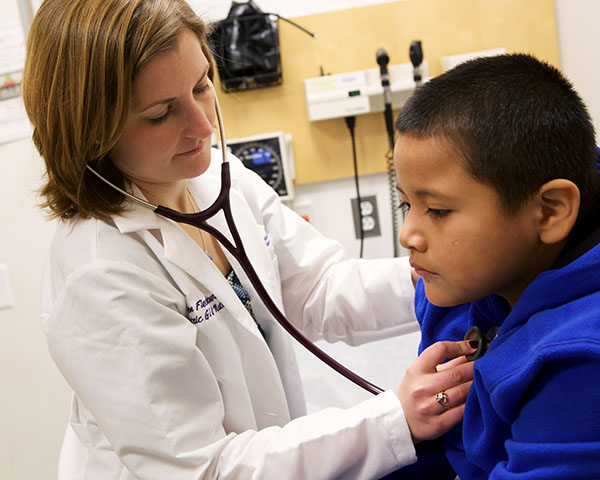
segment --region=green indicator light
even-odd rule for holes
[[[353,91],[349,91],[348,94],[350,97],[359,96],[361,94],[360,90],[355,90]]]

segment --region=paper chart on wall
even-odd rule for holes
[[[23,69],[25,54],[25,44],[23,31],[20,25],[4,27],[0,30],[0,144],[31,136],[31,127],[24,108],[21,93],[21,88],[23,76]]]

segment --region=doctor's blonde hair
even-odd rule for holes
[[[137,73],[154,58],[174,47],[182,31],[188,29],[195,32],[210,63],[211,58],[206,39],[207,27],[184,0],[44,0],[33,21],[28,39],[24,74],[23,97],[28,116],[33,126],[33,142],[46,163],[46,183],[41,187],[42,207],[50,209],[51,217],[69,218],[75,216],[105,218],[123,211],[123,197],[95,177],[86,167],[89,162],[104,176],[123,188],[126,180],[110,160],[110,154],[119,137],[129,109],[132,85]]]

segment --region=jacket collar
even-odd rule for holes
[[[165,258],[185,271],[194,278],[198,278],[199,269],[210,272],[214,267],[209,259],[200,253],[201,248],[193,243],[174,221],[167,219],[140,205],[132,202],[129,209],[122,214],[113,216],[113,221],[122,234],[141,232],[154,229],[160,231],[163,245]],[[273,277],[272,267],[273,261],[266,246],[270,245],[270,240],[258,226],[252,212],[238,188],[236,179],[232,178],[230,197],[232,211],[239,234],[243,241],[245,250],[253,267],[269,293],[273,296],[278,290],[278,280]],[[189,181],[188,187],[200,209],[204,210],[212,204],[220,192],[220,163],[213,162],[209,170],[200,176]],[[258,301],[257,294],[239,263],[225,248],[225,255],[254,302]],[[222,233],[233,242],[224,216],[221,211],[207,222]],[[144,194],[133,184],[131,188],[133,194],[145,200]],[[224,300],[232,290],[228,285],[226,290],[218,290]],[[190,248],[199,248],[198,255],[192,255]],[[281,306],[281,298],[277,296],[273,299]],[[190,259],[190,255],[195,256],[194,260]],[[217,278],[210,275],[213,281]]]
[[[144,230],[159,229],[159,220],[154,211],[132,201],[129,201],[124,212],[120,214],[112,216],[113,221],[122,234],[138,232]],[[132,184],[130,189],[133,195],[142,199],[147,200],[140,190],[136,185]]]
[[[154,211],[132,201],[127,204],[127,208],[123,213],[112,216],[113,221],[122,234],[137,232],[144,230],[160,229],[160,218]],[[188,188],[194,197],[200,209],[202,210],[210,206],[217,197],[220,190],[220,164],[213,161],[207,171],[200,176],[188,181]],[[133,195],[147,201],[141,190],[134,184],[130,184],[130,190]]]

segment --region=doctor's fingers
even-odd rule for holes
[[[435,373],[425,373],[414,367],[416,362],[407,369],[398,392],[400,398],[410,402],[421,414],[440,414],[439,406],[455,406],[463,403],[473,378],[473,362],[462,363]],[[446,392],[446,396],[441,398],[436,402],[436,394]],[[450,392],[457,392],[450,404]]]
[[[434,394],[441,391],[446,391],[451,388],[473,380],[473,362],[466,362],[439,371],[427,378],[428,384],[427,386]]]
[[[466,355],[472,353],[476,350],[478,344],[474,341],[462,341],[456,342],[446,341],[442,341],[434,344],[425,349],[419,356],[415,362],[409,367],[422,373],[433,373],[437,371],[439,365],[444,363],[449,359],[462,358]],[[464,363],[457,360],[456,363]],[[445,369],[442,367],[440,370]]]
[[[458,365],[469,362],[469,360],[467,360],[466,356],[462,356],[455,358],[444,363],[440,364],[436,366],[436,370],[439,372],[447,369],[452,368]]]

